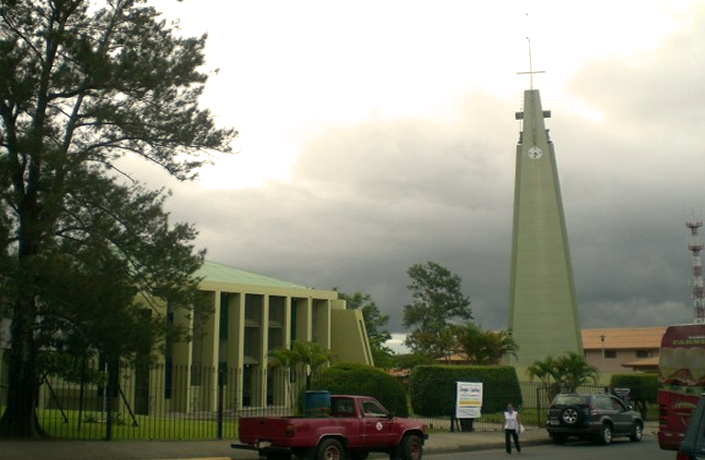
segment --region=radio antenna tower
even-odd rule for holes
[[[700,257],[700,253],[703,247],[699,240],[699,229],[703,226],[703,221],[691,221],[686,223],[687,228],[691,230],[692,242],[688,247],[692,254],[693,280],[693,289],[692,294],[694,314],[694,323],[705,323],[705,289],[703,283],[702,267]]]

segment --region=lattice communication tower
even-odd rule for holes
[[[693,289],[692,294],[694,314],[694,323],[705,323],[705,290],[703,282],[702,266],[700,258],[700,253],[704,247],[699,240],[699,229],[703,226],[703,221],[692,221],[685,224],[691,230],[692,241],[688,248],[692,255],[693,281]]]

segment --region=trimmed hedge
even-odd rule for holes
[[[355,363],[341,363],[323,370],[314,376],[311,383],[311,390],[326,390],[333,394],[363,395],[373,397],[383,404],[386,408],[396,416],[405,417],[409,415],[405,388],[397,379],[379,368]]]
[[[410,377],[410,393],[413,411],[417,415],[429,417],[454,416],[456,407],[456,382],[483,382],[483,400],[482,413],[488,413],[502,412],[510,402],[516,407],[522,407],[522,396],[518,378],[515,369],[509,366],[473,366],[451,365],[428,365],[426,366],[416,366],[412,371]]]

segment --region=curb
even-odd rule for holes
[[[504,440],[498,440],[499,441],[493,443],[463,444],[433,447],[429,448],[425,446],[424,450],[424,454],[439,454],[463,452],[469,452],[493,450],[493,449],[504,450]],[[521,446],[532,446],[548,444],[552,443],[551,438],[545,439],[534,439],[521,441]]]

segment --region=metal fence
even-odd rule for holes
[[[243,369],[229,369],[198,366],[175,366],[163,365],[144,367],[125,366],[121,368],[117,378],[109,386],[107,376],[97,382],[74,382],[57,375],[44,375],[40,386],[37,415],[41,428],[52,437],[59,439],[102,440],[156,440],[235,439],[237,435],[237,419],[241,416],[288,416],[298,413],[296,402],[305,387],[306,376],[293,374],[285,369],[265,369],[247,366]],[[542,426],[550,395],[538,382],[521,382],[523,402],[520,408],[524,425]],[[501,413],[484,414],[471,425],[475,431],[501,430],[503,418]],[[424,421],[432,430],[452,430],[460,427],[449,418],[426,418],[411,413],[410,418]]]

